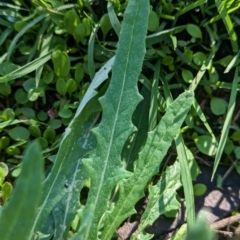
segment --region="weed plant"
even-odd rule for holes
[[[130,239],[153,239],[154,235],[145,231],[159,216],[177,210],[180,205],[176,191],[183,186],[187,212],[187,228],[177,234],[178,239],[214,239],[201,219],[197,225],[194,209],[194,194],[201,194],[204,190],[203,186],[193,188],[192,182],[200,172],[196,159],[205,158],[214,164],[213,177],[222,157],[229,164],[240,157],[240,134],[237,110],[237,93],[239,89],[239,52],[237,31],[239,31],[239,1],[157,1],[137,0],[121,1],[117,0],[101,1],[78,0],[74,2],[34,0],[30,2],[14,0],[0,3],[0,198],[0,240],[27,239],[61,239],[105,240],[112,239],[120,225],[129,217],[136,213],[135,204],[147,195],[148,203],[137,228]],[[234,166],[239,172],[239,164]]]

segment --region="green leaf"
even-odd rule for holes
[[[194,140],[197,147],[199,151],[209,156],[214,156],[216,153],[218,144],[215,139],[208,135],[203,135],[196,137]]]
[[[62,123],[63,122],[59,119],[53,119],[53,120],[49,122],[49,127],[50,125],[53,129],[57,129],[61,127]]]
[[[201,30],[197,25],[193,24],[188,24],[186,29],[189,34],[190,35],[195,38],[200,38],[200,39],[202,38],[202,34]]]
[[[224,149],[224,153],[228,155],[230,155],[234,149],[235,147],[235,146],[232,141],[233,140],[227,139]]]
[[[182,76],[184,81],[188,83],[191,83],[194,78],[194,77],[191,71],[184,69],[182,71]]]
[[[4,96],[9,96],[11,93],[12,92],[11,85],[7,83],[0,83],[0,94],[2,94]]]
[[[64,24],[65,28],[70,34],[74,35],[75,29],[80,22],[80,20],[77,14],[74,9],[73,10],[69,10],[66,14],[65,12],[64,20]]]
[[[21,152],[19,148],[15,146],[10,146],[6,148],[6,153],[10,155],[19,155]]]
[[[206,185],[199,183],[197,185],[196,183],[193,187],[194,192],[194,196],[199,196],[203,195],[206,191],[207,189]]]
[[[69,109],[62,108],[58,113],[59,116],[66,119],[72,117],[73,114],[71,110]]]
[[[77,41],[82,41],[84,39],[85,35],[85,28],[83,24],[81,23],[79,23],[76,27],[74,32],[74,36]]]
[[[56,136],[56,132],[53,128],[49,127],[43,132],[43,136],[47,141],[51,142],[54,141],[54,140]]]
[[[76,82],[72,79],[68,79],[66,83],[67,92],[71,95],[71,94],[77,90],[77,86]]]
[[[162,64],[166,66],[169,66],[173,64],[174,62],[174,58],[171,56],[165,56],[162,60]]]
[[[41,110],[41,112],[40,110],[37,114],[37,118],[41,121],[43,122],[47,120],[48,118],[48,116],[46,112]]]
[[[102,239],[110,239],[117,227],[129,216],[134,213],[135,213],[134,206],[138,200],[144,196],[144,189],[151,178],[153,176],[158,172],[159,166],[174,138],[178,132],[193,102],[193,93],[188,91],[179,96],[174,102],[170,104],[165,115],[162,118],[159,124],[155,129],[155,130],[149,133],[146,143],[143,149],[139,154],[139,158],[135,167],[135,170],[132,177],[122,180],[119,184],[120,189],[117,201],[114,205],[112,210],[106,213],[104,221],[105,227],[102,234]]]
[[[235,157],[238,159],[240,159],[240,147],[239,146],[235,148],[234,151]]]
[[[139,104],[133,114],[133,124],[137,127],[138,131],[134,132],[129,138],[126,142],[122,152],[122,159],[124,163],[126,169],[130,171],[133,171],[134,167],[134,163],[138,158],[139,151],[141,150],[145,143],[147,137],[148,127],[149,113],[150,97],[149,91],[148,89],[144,87],[141,92],[141,96],[142,95],[144,99]]]
[[[112,57],[95,75],[82,100],[73,119],[65,131],[64,136],[61,141],[57,157],[55,163],[47,181],[44,186],[44,190],[41,204],[42,208],[39,212],[34,224],[34,229],[40,229],[44,223],[47,217],[50,213],[56,204],[63,198],[66,193],[66,189],[63,188],[65,179],[67,174],[71,173],[71,169],[76,169],[76,164],[80,164],[77,160],[82,158],[86,154],[85,150],[90,150],[85,148],[85,141],[86,137],[94,124],[89,116],[94,111],[100,111],[99,105],[96,109],[96,104],[93,98],[97,93],[95,89],[99,86],[108,78],[108,74],[111,69],[112,65],[114,61],[115,57]],[[85,183],[86,179],[86,170],[81,163],[78,170],[79,170],[83,176],[79,185],[82,184],[81,182]],[[39,142],[43,146],[44,150],[48,145],[47,141],[43,138],[38,138]],[[78,142],[81,142],[81,147],[83,149],[82,153],[79,149]],[[85,219],[90,221],[91,212]],[[88,222],[84,222],[84,226],[88,226]],[[86,119],[90,120],[85,123]]]
[[[21,172],[10,198],[8,202],[4,205],[0,215],[0,238],[6,240],[20,239],[25,240],[29,240],[32,236],[31,227],[33,224],[38,210],[38,206],[42,189],[43,173],[43,160],[39,146],[35,141],[34,143],[29,146],[24,157]]]
[[[0,162],[0,168],[3,176],[6,177],[8,175],[9,171],[7,164],[3,162]],[[1,185],[1,180],[0,183]]]
[[[52,55],[52,61],[54,66],[54,70],[55,74],[59,77],[65,77],[69,74],[70,68],[70,60],[66,52],[63,52],[59,50],[55,51],[54,51]]]
[[[66,92],[67,92],[67,88],[65,80],[62,78],[58,78],[56,82],[56,88],[57,92],[63,96],[65,96]]]
[[[14,109],[8,108],[6,108],[3,112],[2,116],[3,120],[8,121],[9,120],[13,120],[15,118],[15,114],[13,110]]]
[[[230,99],[229,101],[228,108],[225,121],[224,122],[220,139],[216,155],[214,162],[214,165],[212,177],[212,179],[214,175],[216,171],[216,170],[221,158],[224,147],[228,138],[228,134],[230,129],[230,126],[232,122],[232,117],[235,109],[236,103],[237,91],[237,87],[239,80],[239,69],[237,68],[235,68],[235,72],[231,89]]]
[[[8,126],[9,126],[21,123],[26,123],[29,121],[27,120],[20,120],[14,119],[16,120],[11,120],[3,122],[0,123],[0,129],[2,129]]]
[[[203,65],[204,61],[207,59],[206,55],[202,52],[198,51],[200,52],[196,52],[193,56],[193,61],[196,65],[200,66]]]
[[[156,12],[152,11],[150,11],[148,25],[148,31],[153,32],[157,31],[159,27],[159,17]]]
[[[24,116],[30,119],[34,119],[36,117],[35,112],[32,108],[24,107],[20,109],[22,110],[21,111]]]
[[[79,208],[79,192],[83,187],[87,178],[89,177],[87,172],[85,168],[83,168],[81,159],[78,159],[75,163],[74,167],[69,173],[65,181],[65,187],[67,188],[68,194],[59,202],[55,208],[52,213],[55,220],[56,231],[56,239],[67,239],[68,233],[70,229],[73,220],[76,215],[76,212]],[[88,133],[87,137],[82,137],[82,143],[81,154],[83,155],[93,149],[93,147],[96,147],[96,141],[95,137],[93,133]],[[98,115],[94,113],[87,121],[91,128],[97,119]]]
[[[86,217],[92,208],[93,213],[93,217],[87,227],[83,230],[84,222],[79,231],[72,239],[97,239],[98,229],[100,221],[107,208],[108,199],[113,189],[120,179],[128,177],[131,174],[123,169],[121,161],[121,152],[125,142],[129,136],[135,129],[131,121],[132,115],[141,98],[137,90],[137,84],[145,53],[145,39],[147,31],[147,23],[149,12],[149,2],[144,0],[130,0],[125,12],[120,35],[116,57],[112,72],[112,79],[105,95],[100,100],[103,110],[102,120],[98,127],[94,130],[99,144],[94,152],[92,159],[84,159],[83,161],[88,170],[91,177],[91,187],[89,192],[87,204],[84,209],[84,214]]]
[[[212,97],[210,102],[210,106],[212,113],[218,116],[221,115],[225,114],[225,113],[227,109],[227,104],[225,100],[221,98],[213,97]]]
[[[47,218],[56,205],[67,194],[70,196],[65,204],[67,204],[71,201],[71,197],[79,192],[72,193],[71,189],[75,188],[74,183],[81,191],[81,185],[84,185],[88,176],[87,172],[82,163],[82,157],[87,156],[94,146],[93,142],[88,142],[89,138],[89,133],[96,121],[96,111],[100,110],[99,102],[95,99],[92,99],[80,113],[77,113],[66,129],[60,143],[59,149],[51,171],[45,181],[41,201],[41,207],[35,220],[32,230],[39,231],[41,230]],[[63,225],[57,227],[61,228],[61,233],[65,234],[65,224],[70,220],[67,216],[70,211],[70,215],[73,209],[71,209],[69,205],[66,205],[64,216]],[[77,179],[81,173],[81,180]],[[72,183],[70,177],[74,177]],[[75,178],[80,181],[75,182]],[[63,186],[66,182],[66,187]],[[76,199],[74,196],[72,200]]]
[[[108,14],[104,14],[101,18],[99,25],[100,23],[100,27],[103,33],[103,39],[105,39],[107,34],[112,28],[111,22],[110,21],[109,16]]]
[[[2,198],[5,204],[9,198],[10,194],[11,194],[12,190],[13,187],[12,187],[11,183],[7,182],[5,182],[2,186]]]
[[[38,126],[34,125],[30,125],[28,129],[31,135],[37,138],[40,137],[41,137],[42,134],[40,128]]]
[[[79,84],[82,80],[84,76],[84,70],[82,64],[79,64],[76,69],[75,72],[75,76],[74,74],[76,82]]]
[[[47,62],[51,57],[51,52],[48,52],[46,55],[42,56],[23,66],[13,71],[12,71],[6,75],[2,77],[0,77],[0,83],[7,82],[14,79],[19,78],[35,70]]]
[[[29,138],[30,134],[27,128],[19,126],[14,128],[13,128],[9,130],[8,131],[9,136],[13,139],[16,140],[27,140]]]
[[[10,143],[10,138],[6,136],[4,136],[0,138],[0,149],[4,149],[8,147]]]
[[[231,139],[233,139],[235,141],[240,141],[240,131],[238,131],[240,130],[236,131],[231,135]]]
[[[175,164],[167,168],[161,177],[156,185],[149,187],[149,192],[148,203],[146,208],[141,218],[140,223],[137,230],[130,239],[133,240],[143,240],[152,239],[153,234],[149,234],[144,231],[146,227],[151,226],[158,217],[163,214],[170,211],[179,209],[180,205],[176,198],[176,190],[181,186],[180,175],[180,167],[178,162],[175,162]]]

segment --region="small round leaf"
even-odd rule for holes
[[[195,143],[199,151],[209,156],[214,156],[216,153],[218,144],[211,136],[207,135],[200,135],[202,136],[197,136],[194,140]]]
[[[84,70],[82,65],[80,63],[76,68],[75,72],[75,76],[74,74],[76,82],[79,84],[82,80],[84,76]]]
[[[234,151],[235,157],[238,159],[240,159],[240,146],[239,146],[235,148]]]
[[[108,14],[104,14],[101,18],[100,23],[100,27],[103,33],[104,38],[104,40],[107,34],[112,28],[111,22],[110,21],[109,16]]]
[[[70,118],[72,115],[72,111],[69,109],[61,109],[58,113],[59,116],[63,118]]]
[[[38,138],[36,137],[41,137],[42,134],[40,128],[38,126],[34,125],[30,125],[28,129],[30,133],[32,136]]]
[[[85,36],[85,28],[83,24],[81,23],[79,23],[76,27],[74,32],[74,36],[75,38],[78,42],[83,40]]]
[[[28,94],[21,88],[16,91],[14,96],[16,101],[18,102],[16,103],[19,103],[24,104],[28,102]]]
[[[37,115],[37,117],[39,120],[44,122],[45,121],[48,119],[48,114],[47,113],[43,111],[39,111]]]
[[[9,130],[8,131],[9,136],[13,139],[16,140],[27,140],[29,138],[30,134],[30,133],[27,128],[20,126],[16,127],[15,127]]]
[[[3,112],[2,116],[5,121],[12,120],[15,118],[15,114],[13,110],[14,109],[8,108],[6,108]]]
[[[5,204],[7,201],[8,200],[13,188],[11,184],[12,183],[6,182],[2,185],[2,198]]]
[[[205,193],[207,189],[206,185],[199,183],[197,184],[195,184],[193,188],[194,192],[195,197],[196,196],[200,196],[204,194]]]
[[[4,136],[0,138],[0,149],[5,149],[9,146],[10,142],[10,138],[6,136]]]
[[[148,27],[148,31],[153,32],[157,31],[157,30],[159,27],[159,17],[156,12],[152,11],[151,11],[149,15]]]
[[[210,102],[210,106],[212,113],[218,116],[221,115],[225,113],[227,108],[227,104],[226,101],[221,98],[213,97],[212,97]]]
[[[5,149],[7,150],[5,150],[7,154],[12,155],[19,155],[21,153],[19,148],[15,146],[11,146],[7,148]]]
[[[193,24],[188,24],[187,27],[187,29],[186,29],[189,34],[190,35],[195,38],[202,38],[202,34],[201,30],[197,25]]]
[[[194,77],[191,71],[184,69],[182,71],[182,76],[184,81],[188,83],[191,83]]]
[[[67,88],[65,80],[62,78],[58,78],[60,79],[57,79],[56,85],[56,89],[59,94],[63,96],[65,96],[66,92],[67,92]]]
[[[206,59],[206,55],[202,52],[199,52],[195,53],[193,57],[193,61],[196,65],[201,66],[204,62]]]
[[[59,77],[65,77],[69,74],[70,68],[70,60],[66,52],[63,52],[59,50],[55,51],[54,51],[52,55],[52,61],[54,66],[54,70],[55,74]]]

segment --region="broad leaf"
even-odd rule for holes
[[[94,146],[93,144],[91,147],[88,144],[88,138],[89,132],[93,126],[95,121],[93,119],[94,112],[99,111],[100,107],[95,98],[82,112],[74,118],[65,132],[60,145],[57,156],[51,171],[48,176],[44,183],[43,193],[42,194],[41,207],[34,224],[35,231],[40,231],[47,217],[53,209],[56,204],[67,194],[72,194],[72,188],[71,183],[69,186],[69,174],[74,174],[77,168],[78,171],[81,165],[82,182],[77,184],[83,185],[86,180],[87,174],[82,164],[82,158],[88,154]],[[62,227],[64,230],[66,227],[64,224]]]
[[[94,130],[99,144],[98,145],[92,159],[85,159],[84,163],[88,169],[91,179],[91,186],[86,207],[84,211],[84,217],[89,214],[91,208],[93,212],[93,217],[90,221],[89,225],[83,231],[83,227],[80,228],[81,235],[77,234],[72,239],[85,239],[94,240],[98,239],[97,233],[100,221],[107,208],[108,199],[113,189],[120,180],[129,176],[131,174],[123,169],[121,159],[121,151],[127,139],[135,129],[131,121],[133,112],[141,98],[137,90],[137,82],[140,73],[145,52],[145,38],[147,30],[147,23],[149,11],[149,1],[141,0],[130,0],[127,7],[122,25],[118,47],[112,73],[112,79],[105,95],[100,100],[103,110],[102,120],[98,128]]]
[[[120,188],[118,200],[114,205],[113,210],[108,212],[104,220],[105,228],[102,235],[102,239],[110,239],[117,227],[129,216],[134,213],[135,213],[134,206],[138,200],[144,196],[144,189],[151,177],[157,173],[161,162],[171,144],[172,141],[177,134],[193,102],[193,93],[188,91],[179,96],[168,108],[166,114],[162,118],[159,124],[155,130],[149,133],[145,146],[141,152],[135,168],[134,175],[130,178],[122,180],[120,184],[119,183]]]

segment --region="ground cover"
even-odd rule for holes
[[[0,2],[0,182],[1,204],[0,229],[22,229],[18,231],[6,231],[1,239],[15,239],[20,236],[24,239],[60,239],[113,239],[117,229],[125,223],[137,220],[138,228],[130,239],[146,239],[159,238],[156,232],[146,230],[162,215],[175,216],[181,203],[185,202],[189,238],[198,231],[195,223],[194,196],[206,196],[209,191],[229,187],[228,180],[238,175],[240,151],[239,108],[239,42],[238,37],[239,23],[239,1],[150,1],[136,0],[122,1],[118,0],[106,1],[16,1]],[[199,165],[208,165],[212,172],[205,176],[209,180],[192,183],[200,173]],[[231,189],[224,196],[231,194],[239,196],[239,187],[231,183]],[[201,239],[212,238],[211,232],[201,230],[206,236],[196,235]],[[229,208],[224,217],[239,207],[236,196],[236,204]],[[19,227],[24,215],[26,228]],[[215,187],[211,187],[210,178],[214,178]],[[225,169],[219,175],[219,165]],[[177,237],[183,239],[179,230]]]

